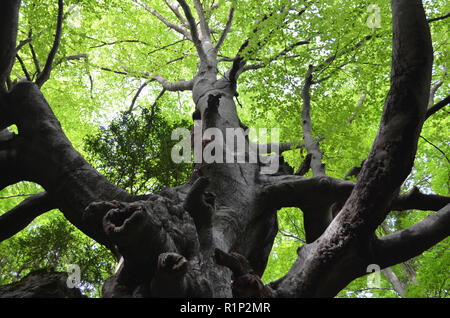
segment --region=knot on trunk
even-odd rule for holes
[[[103,227],[106,234],[115,242],[119,244],[124,243],[140,235],[144,227],[148,215],[143,204],[139,202],[135,202],[128,204],[113,201],[110,205],[115,206],[107,212],[103,219]]]
[[[233,297],[238,298],[268,298],[271,294],[269,288],[265,286],[260,277],[255,274],[248,261],[243,255],[233,252],[228,253],[216,248],[213,255],[214,261],[218,264],[229,268],[232,272],[233,276],[232,275],[233,281],[231,287],[232,287]]]

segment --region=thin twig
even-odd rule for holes
[[[450,161],[446,154],[439,148],[431,142],[422,136],[420,135],[419,137],[421,138],[431,145],[436,149],[443,154],[447,161],[450,163]]]

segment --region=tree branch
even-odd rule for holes
[[[202,4],[199,0],[193,0],[194,2],[194,6],[196,10],[199,19],[201,35],[200,34],[200,39],[203,40],[211,41],[210,36],[210,31],[209,26],[206,20]]]
[[[155,10],[151,8],[146,4],[139,0],[131,0],[135,3],[142,7],[171,29],[174,30],[179,33],[186,37],[187,39],[192,40],[192,38],[188,31],[186,29],[175,24],[170,22]]]
[[[391,266],[405,261],[420,254],[450,235],[450,202],[440,210],[415,224],[405,229],[383,237],[377,240],[374,247],[375,254],[374,262],[383,268]]]
[[[189,25],[191,37],[194,44],[196,48],[198,54],[201,61],[207,62],[207,56],[203,49],[201,40],[199,37],[198,30],[196,24],[195,18],[193,16],[188,4],[183,0],[177,0],[178,2],[181,6],[183,10]]]
[[[298,41],[292,44],[274,56],[270,58],[267,62],[263,63],[248,65],[244,66],[242,72],[246,72],[246,71],[258,69],[262,68],[266,66],[277,59],[282,56],[286,56],[286,54],[290,52],[295,48],[302,45],[309,44],[310,42],[309,40],[305,40],[303,41]]]
[[[144,82],[139,88],[136,93],[132,100],[132,102],[127,112],[129,113],[132,112],[133,109],[136,101],[142,91],[148,84],[147,82]]]
[[[450,17],[450,12],[446,14],[446,15],[434,18],[428,19],[427,22],[430,23],[437,21],[443,20]]]
[[[171,10],[175,15],[179,21],[183,24],[184,27],[189,28],[189,26],[187,22],[183,17],[178,9],[178,5],[177,7],[175,4],[168,0],[164,0],[165,3]]]
[[[4,0],[0,2],[0,43],[1,47],[0,54],[0,93],[6,93],[7,89],[6,84],[8,78],[9,80],[10,73],[14,63],[16,54],[16,43],[17,33],[20,2],[19,0]]]
[[[316,66],[314,66],[314,71],[321,71],[326,67],[330,65],[333,61],[340,57],[361,47],[364,42],[369,40],[373,38],[373,36],[370,35],[366,36],[361,40],[359,41],[354,45],[350,46],[349,48],[344,50],[329,57],[322,63]]]
[[[193,79],[186,81],[187,80],[182,80],[175,82],[171,82],[167,81],[164,77],[158,74],[151,76],[151,79],[156,81],[160,84],[168,91],[179,91],[192,90],[194,82],[194,80]]]
[[[140,43],[146,45],[147,45],[147,43],[143,41],[139,40],[116,40],[118,41],[108,42],[104,42],[98,45],[92,46],[89,48],[99,48],[105,46],[113,45],[119,43]]]
[[[250,38],[248,38],[241,46],[238,51],[229,70],[228,70],[224,76],[233,83],[236,83],[240,74],[244,71],[244,68],[247,62],[242,55],[244,51],[248,46],[250,42]],[[258,26],[265,21],[275,13],[271,13],[263,16],[263,18],[259,21],[257,25],[252,31],[253,34],[255,34],[259,31]],[[259,41],[257,49],[263,45]],[[281,10],[281,13],[284,9],[284,6]],[[245,69],[248,70],[250,69]]]
[[[46,191],[41,193],[32,195],[32,196],[24,200],[11,210],[0,216],[0,242],[14,235],[23,229],[38,216],[52,209],[56,208]]]
[[[302,90],[301,96],[303,101],[302,116],[302,132],[306,150],[311,154],[311,169],[314,176],[321,176],[325,175],[325,166],[322,162],[322,153],[320,150],[318,142],[314,141],[312,136],[311,121],[310,111],[311,107],[310,98],[310,88],[312,84],[312,75],[313,67],[311,64],[308,69],[304,84]]]
[[[17,53],[16,56],[16,57],[19,62],[27,80],[30,81],[32,80],[30,75],[23,61]]]
[[[217,53],[224,42],[227,36],[231,29],[232,24],[234,15],[234,7],[232,4],[229,11],[227,20],[226,25],[219,38],[219,39],[216,44],[215,47]]]
[[[254,150],[256,152],[261,155],[268,154],[275,152],[275,153],[280,154],[286,151],[292,150],[295,149],[300,149],[305,147],[304,143],[298,142],[283,142],[275,143],[277,142],[271,143],[259,144],[249,141],[250,148]]]
[[[69,61],[75,60],[86,59],[87,57],[87,55],[83,53],[79,53],[81,54],[77,54],[69,56],[61,57],[58,61],[54,63],[54,66],[56,66],[64,62]]]
[[[437,211],[441,209],[450,203],[450,197],[433,194],[422,194],[416,186],[408,193],[399,195],[393,202],[390,209],[391,210],[399,211],[413,209],[422,210]]]
[[[426,120],[435,113],[441,109],[446,106],[450,103],[450,95],[449,95],[442,100],[431,107],[427,109],[426,115],[425,116],[425,120]]]
[[[419,137],[421,138],[436,149],[445,157],[448,162],[449,164],[450,162],[450,161],[446,154],[438,147],[431,142],[427,139],[421,135]]]
[[[34,49],[33,45],[30,43],[29,42],[29,46],[32,56],[36,71],[35,75],[36,74],[40,74],[41,72],[40,64]]]
[[[63,6],[63,0],[58,0],[58,12],[56,30],[53,45],[47,57],[46,63],[42,72],[38,75],[36,80],[36,84],[40,87],[49,79],[53,64],[53,61],[58,49],[60,42],[62,31],[63,15],[64,17]]]

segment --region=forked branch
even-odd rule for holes
[[[53,61],[59,47],[62,31],[62,26],[64,14],[63,11],[63,0],[58,0],[58,12],[56,30],[53,45],[48,55],[43,71],[38,75],[36,80],[36,84],[40,87],[50,78],[50,74],[53,66]]]
[[[153,9],[143,2],[139,0],[131,0],[135,3],[142,7],[163,23],[169,28],[179,33],[187,38],[187,39],[192,40],[192,38],[187,29],[184,28],[169,21],[155,10]]]

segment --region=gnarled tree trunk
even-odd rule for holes
[[[116,274],[107,279],[103,287],[103,297],[313,297],[334,296],[352,280],[365,274],[368,265],[377,264],[384,268],[415,256],[447,236],[450,228],[450,201],[448,197],[425,195],[415,191],[407,195],[398,195],[398,189],[411,170],[420,130],[426,115],[433,57],[429,30],[421,2],[417,0],[393,0],[393,55],[390,93],[387,97],[378,135],[356,183],[326,176],[318,141],[311,137],[309,109],[309,92],[315,67],[310,65],[303,89],[303,130],[305,143],[313,173],[311,178],[280,172],[271,175],[260,173],[267,162],[246,140],[246,159],[256,151],[257,163],[197,163],[193,174],[187,184],[144,196],[132,196],[113,185],[90,166],[72,146],[39,89],[43,83],[22,82],[2,90],[0,101],[0,188],[25,180],[35,182],[43,186],[46,192],[29,198],[12,210],[0,217],[0,237],[5,240],[37,216],[53,208],[59,208],[69,221],[89,236],[108,247],[123,260]],[[209,30],[199,1],[194,1],[200,22],[199,29],[187,3],[179,0],[190,29],[180,29],[194,44],[199,56],[198,74],[192,80],[170,83],[158,75],[154,77],[166,90],[192,90],[192,95],[204,129],[218,128],[226,140],[226,129],[243,129],[234,101],[239,74],[251,68],[241,53],[248,47],[248,41],[242,45],[229,70],[222,78],[218,78],[217,52],[229,29],[228,24],[216,46],[212,46]],[[287,274],[275,282],[265,286],[261,281],[277,230],[277,209],[290,206],[301,208],[304,214],[307,244],[298,250],[298,259]],[[391,210],[419,207],[424,202],[428,202],[425,207],[439,212],[406,230],[378,240],[373,232]],[[2,11],[0,42],[6,48],[16,41],[18,0],[6,0],[0,4]],[[6,50],[0,66],[2,85],[6,82],[15,55]],[[16,136],[5,129],[15,123],[19,131]],[[201,139],[203,148],[213,141],[194,136]],[[285,149],[280,143],[270,150]],[[271,157],[275,161],[280,154]]]

